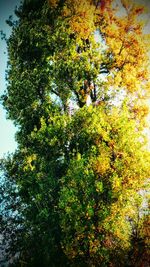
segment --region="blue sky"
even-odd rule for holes
[[[15,128],[13,124],[10,120],[6,120],[6,113],[2,107],[2,105],[0,105],[0,159],[5,153],[9,152],[13,152],[17,146],[14,136],[15,134]],[[15,8],[15,7],[19,5],[20,1],[21,0],[0,0],[0,30],[2,30],[6,33],[7,37],[10,35],[11,31],[10,27],[5,23],[6,19],[8,19],[10,15],[12,15]],[[6,87],[5,74],[5,72],[7,64],[7,52],[6,45],[5,41],[0,40],[0,95],[2,95]]]

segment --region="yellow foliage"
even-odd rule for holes
[[[110,160],[108,156],[107,158],[106,155],[103,155],[103,156],[101,156],[97,157],[97,160],[95,166],[96,172],[99,174],[104,175],[106,172],[110,167]],[[106,157],[102,157],[104,156]]]
[[[150,247],[150,215],[146,217],[148,218],[144,221],[143,226],[141,230],[141,235],[144,239],[147,246]]]
[[[120,85],[125,88],[131,92],[139,91],[141,87],[146,88],[146,85],[149,79],[149,72],[148,68],[149,63],[148,56],[148,52],[150,48],[148,43],[149,35],[144,34],[143,30],[144,26],[144,22],[140,19],[139,15],[144,11],[143,7],[132,3],[132,1],[122,0],[122,4],[124,8],[124,13],[121,8],[118,10],[114,8],[114,10],[111,4],[109,9],[105,7],[105,12],[101,13],[100,24],[100,31],[102,31],[105,36],[106,43],[109,49],[110,53],[112,53],[114,58],[111,65],[111,69],[114,79],[115,80],[111,79],[111,85],[120,86]],[[102,16],[105,22],[102,26]],[[120,16],[120,12],[123,12],[122,16]]]
[[[55,8],[56,8],[58,4],[58,0],[48,0],[48,2],[50,6],[50,7]]]
[[[121,178],[117,176],[115,177],[114,177],[113,181],[113,185],[112,186],[113,190],[118,192],[120,190],[121,184]]]
[[[94,23],[94,12],[95,8],[94,5],[92,5],[90,0],[89,1],[85,0],[80,1],[80,0],[73,1],[71,0],[67,0],[65,3],[65,5],[62,12],[63,17],[68,18],[70,27],[71,27],[72,32],[77,33],[78,37],[80,38],[87,39],[92,32],[93,32],[95,28]]]
[[[99,51],[97,48],[97,54],[91,56],[93,62],[95,61],[97,65],[102,65],[104,60],[106,67],[108,64],[108,75],[105,79],[105,85],[108,89],[111,87],[115,89],[119,87],[122,88],[132,95],[136,92],[137,95],[142,89],[146,96],[146,91],[149,91],[149,72],[150,68],[149,63],[149,49],[150,51],[149,40],[150,36],[144,32],[144,28],[145,22],[140,15],[144,10],[143,6],[136,4],[135,1],[123,0],[120,1],[119,7],[117,7],[115,0],[101,0],[99,4],[96,5],[95,1],[89,0],[65,0],[61,12],[59,15],[65,22],[68,27],[67,29],[68,33],[73,34],[76,39],[76,44],[82,48],[82,58],[89,58],[89,60],[84,67],[85,73],[90,73],[91,68],[90,53],[88,49],[85,53],[82,40],[87,40],[87,38],[93,49],[94,42],[91,41],[94,34],[99,28],[99,32],[103,40],[103,44],[107,52],[106,56],[102,57],[103,52],[102,44],[99,45]],[[72,47],[69,52],[70,54],[71,60],[77,63],[80,62],[81,54],[76,52],[76,47]],[[87,86],[87,90],[82,90],[78,91],[79,97],[85,104],[89,93],[94,89]],[[66,50],[62,50],[58,57],[56,52],[52,60],[56,61],[60,58],[62,61],[62,58],[67,61],[67,56],[65,59]],[[51,7],[57,8],[58,0],[48,0]],[[77,88],[81,88],[83,83],[82,80],[77,79],[76,84]],[[110,54],[112,58],[108,58]]]
[[[100,243],[99,240],[95,239],[91,240],[90,239],[89,245],[90,243],[89,250],[91,255],[96,253],[98,251]]]
[[[35,161],[37,159],[37,155],[36,154],[32,154],[32,155],[26,157],[25,161],[24,170],[24,171],[29,170],[33,171],[35,168],[36,167],[32,164],[34,160]]]

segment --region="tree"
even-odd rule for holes
[[[146,203],[145,201],[146,197],[144,200],[145,204],[145,211],[143,207],[142,211],[140,205],[137,205],[137,212],[135,217],[132,223],[133,224],[132,227],[133,227],[132,236],[131,243],[132,241],[132,247],[129,253],[128,258],[128,265],[126,266],[138,266],[140,267],[145,266],[149,266],[150,262],[150,252],[149,245],[150,235],[149,226],[150,222],[149,209],[149,202],[148,198]]]
[[[150,171],[150,157],[146,145],[146,140],[143,130],[145,126],[148,109],[145,103],[149,93],[148,60],[148,36],[142,32],[144,25],[139,18],[144,8],[122,0],[118,11],[115,1],[85,1],[25,0],[16,13],[19,21],[12,23],[12,33],[8,41],[8,50],[9,56],[7,76],[8,85],[6,93],[2,96],[4,106],[8,113],[8,117],[12,119],[18,127],[16,138],[18,142],[18,148],[14,154],[3,161],[2,166],[7,181],[10,186],[8,193],[3,195],[6,200],[3,219],[4,233],[9,234],[11,251],[15,255],[16,267],[19,261],[28,266],[121,266],[126,265],[126,257],[131,246],[132,226],[136,210],[136,206],[139,196],[138,191],[143,188]],[[11,197],[14,202],[8,201],[7,197]]]

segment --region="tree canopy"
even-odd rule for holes
[[[149,111],[146,102],[149,96],[149,35],[144,32],[144,22],[142,15],[144,7],[138,5],[133,1],[123,0],[119,1],[69,0],[24,0],[20,7],[16,12],[18,18],[17,22],[8,21],[12,29],[12,34],[7,41],[8,49],[7,89],[2,98],[8,117],[14,121],[18,128],[16,135],[18,147],[15,153],[2,160],[1,166],[4,172],[4,190],[0,190],[3,198],[3,210],[2,215],[3,235],[9,237],[9,246],[8,257],[14,260],[12,266],[60,266],[131,266],[135,265],[140,267],[150,255],[147,249],[148,245],[147,227],[149,218],[142,208],[143,197],[140,192],[146,190],[150,173],[150,154],[147,148],[147,142],[145,133],[146,119]],[[140,244],[144,255],[140,263],[137,261],[141,251],[136,249]]]

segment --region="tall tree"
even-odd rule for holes
[[[150,173],[150,157],[146,145],[146,140],[143,130],[146,125],[146,117],[148,113],[148,109],[145,103],[149,93],[148,36],[143,32],[144,24],[139,17],[145,9],[133,3],[123,0],[116,5],[115,1],[100,1],[84,0],[80,1],[60,0],[25,0],[16,13],[18,17],[18,21],[12,24],[12,33],[8,41],[8,49],[9,57],[7,75],[8,86],[6,92],[3,96],[3,103],[8,113],[8,117],[12,119],[18,127],[16,138],[18,142],[18,149],[14,154],[3,161],[2,165],[8,185],[2,197],[6,198],[3,219],[4,233],[9,234],[11,251],[9,255],[16,255],[14,260],[28,266],[125,266],[125,258],[131,246],[132,226],[135,217],[137,204],[139,200],[139,190],[143,188]]]

